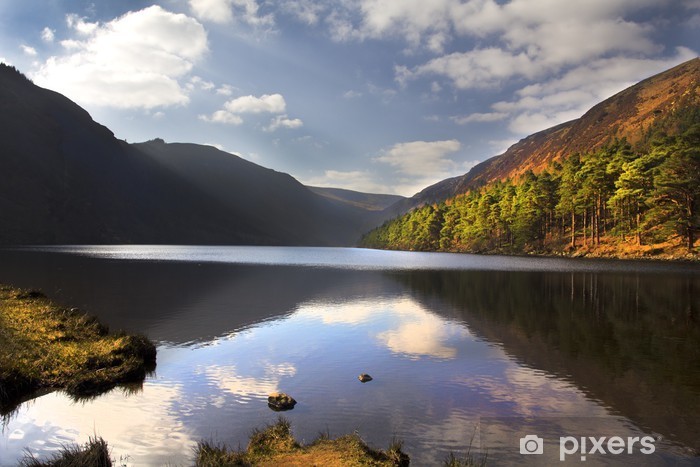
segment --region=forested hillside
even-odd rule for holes
[[[560,161],[551,161],[539,174],[529,170],[516,177],[495,181],[439,203],[423,206],[387,223],[365,235],[361,244],[367,247],[412,250],[478,252],[597,254],[611,256],[669,253],[681,249],[697,255],[695,244],[700,224],[700,107],[696,105],[678,105],[674,113],[657,122],[634,147],[626,139],[614,140],[598,150],[568,154]]]
[[[579,118],[532,134],[513,145],[503,154],[489,159],[477,165],[464,175],[444,180],[426,188],[412,197],[395,204],[392,208],[393,215],[403,214],[413,208],[440,202],[497,180],[521,177],[528,169],[538,173],[547,168],[551,161],[562,161],[570,154],[597,151],[616,140],[626,139],[634,147],[645,144],[649,137],[650,129],[658,128],[661,120],[666,121],[684,107],[700,105],[700,58],[695,58],[644,80],[616,94],[594,106]],[[668,128],[672,133],[675,128]]]

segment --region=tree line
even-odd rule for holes
[[[503,252],[545,251],[577,248],[615,242],[624,242],[637,245],[657,243],[680,237],[688,250],[693,251],[700,224],[700,121],[696,110],[686,116],[687,125],[674,135],[658,128],[634,149],[625,139],[613,141],[599,150],[573,154],[551,163],[539,173],[529,170],[516,179],[507,179],[493,182],[437,204],[423,206],[395,219],[368,233],[361,239],[361,245],[366,247],[424,251]]]

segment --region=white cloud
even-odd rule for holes
[[[218,23],[227,23],[233,20],[232,4],[234,0],[189,0],[189,3],[192,13],[201,20],[210,21]]]
[[[651,43],[644,36],[643,26],[621,19],[626,15],[643,8],[658,6],[659,2],[652,0],[592,0],[585,2],[563,2],[555,0],[512,0],[504,3],[493,0],[435,0],[428,2],[420,0],[359,0],[335,2],[331,14],[335,24],[344,23],[347,30],[343,35],[345,40],[375,38],[400,37],[413,46],[421,45],[436,53],[441,53],[445,44],[460,36],[483,38],[498,34],[513,49],[533,44],[542,48],[543,54],[559,51],[583,50],[584,55],[591,49],[601,48],[605,51],[631,48],[637,50],[648,47]],[[551,41],[552,33],[558,38],[562,35],[564,41]],[[624,42],[629,38],[642,39],[631,43]],[[589,38],[586,43],[579,40],[585,37]]]
[[[423,34],[428,33],[431,37],[437,34],[445,34],[449,28],[449,15],[447,10],[452,0],[435,0],[428,2],[421,0],[363,0],[360,7],[363,14],[362,30],[368,37],[379,37],[398,34],[405,37],[409,43],[416,44],[420,42]]]
[[[286,0],[281,5],[281,10],[291,15],[302,22],[308,25],[314,25],[318,23],[322,13],[325,9],[323,5],[312,0]]]
[[[280,94],[273,94],[271,95],[264,95],[260,97],[256,97],[252,95],[244,96],[226,102],[224,106],[229,112],[236,113],[276,113],[280,114],[285,112],[286,108],[286,103],[284,97]]]
[[[84,17],[80,17],[75,14],[68,14],[66,17],[66,23],[69,28],[73,30],[82,35],[88,36],[94,33],[99,27],[99,23],[91,23],[86,21]]]
[[[41,34],[41,38],[44,42],[48,43],[52,43],[54,41],[55,35],[55,31],[47,27],[46,27],[42,30]]]
[[[285,115],[280,115],[273,118],[270,123],[268,127],[265,128],[265,131],[271,132],[276,130],[280,128],[293,129],[299,128],[303,126],[303,123],[301,119],[297,118],[290,119]]]
[[[216,89],[216,93],[220,95],[229,96],[233,94],[234,87],[230,85],[226,84],[220,86],[220,87]]]
[[[233,0],[234,9],[236,17],[240,17],[244,22],[252,26],[261,27],[265,26],[270,27],[274,25],[274,16],[271,14],[261,14],[259,5],[256,0]]]
[[[188,74],[197,60],[201,59],[207,51],[207,35],[201,24],[186,15],[170,13],[157,5],[139,11],[131,12],[104,24],[87,23],[74,15],[68,15],[67,23],[84,38],[61,42],[68,52],[64,55],[50,57],[32,77],[36,83],[63,93],[82,104],[122,108],[147,108],[187,104],[190,98],[177,80]]]
[[[459,165],[447,156],[452,153],[459,151],[461,144],[458,140],[431,141],[418,141],[396,144],[374,159],[377,162],[387,164],[396,169],[398,173],[398,181],[394,185],[392,192],[408,196],[415,194],[424,188],[448,177],[463,173]]]
[[[244,122],[241,117],[228,111],[224,110],[219,110],[214,112],[211,116],[203,115],[199,115],[198,119],[208,122],[228,124],[235,125],[240,125]]]
[[[186,86],[188,90],[193,90],[198,89],[207,91],[215,88],[214,83],[205,80],[198,76],[191,77]]]
[[[484,0],[438,0],[427,2],[416,0],[359,0],[355,2],[343,2],[335,8],[335,23],[344,25],[344,33],[332,32],[339,40],[364,40],[370,38],[401,38],[412,47],[419,47],[440,55],[415,66],[395,65],[395,80],[402,86],[419,77],[440,76],[447,78],[460,90],[492,87],[517,80],[532,80],[555,75],[593,60],[612,57],[653,57],[664,51],[653,39],[655,31],[652,23],[635,22],[635,14],[646,9],[666,7],[668,3],[651,0],[594,0],[583,2],[566,2],[555,0],[512,0],[508,1]],[[464,50],[462,38],[472,39],[474,43]],[[451,45],[452,53],[440,56]]]
[[[263,128],[266,131],[274,131],[280,128],[294,129],[303,126],[303,122],[297,118],[290,118],[285,114],[286,110],[286,102],[284,98],[281,94],[268,94],[258,97],[251,95],[244,96],[232,99],[224,103],[224,108],[215,112],[210,116],[200,115],[199,118],[204,121],[237,125],[242,124],[244,120],[240,115],[249,114],[278,114],[271,120],[269,125]],[[221,94],[221,88],[216,92]],[[231,88],[223,88],[227,91]]]
[[[454,162],[446,157],[448,154],[453,153],[459,150],[461,146],[460,142],[456,140],[433,141],[432,142],[418,141],[396,144],[374,160],[385,163],[397,168],[400,173],[411,176],[425,176],[429,174],[441,175],[451,170],[454,166]]]
[[[261,14],[259,5],[256,0],[188,0],[192,13],[201,20],[224,24],[239,20],[252,26],[270,26],[274,25],[274,17],[270,14]]]
[[[21,44],[20,47],[23,53],[28,56],[34,57],[38,55],[36,49],[32,47],[25,44]]]
[[[456,123],[462,125],[475,122],[494,122],[503,120],[508,117],[508,113],[498,112],[491,112],[487,113],[474,113],[469,115],[456,117],[452,117],[452,120]]]
[[[457,52],[433,59],[411,71],[406,69],[401,70],[401,78],[404,82],[408,78],[424,75],[440,75],[448,77],[458,89],[483,88],[495,86],[504,80],[516,77],[534,78],[544,73],[545,69],[524,52],[514,54],[495,47],[478,49],[467,52]]]

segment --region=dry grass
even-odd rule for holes
[[[18,463],[22,467],[111,467],[112,463],[107,444],[101,437],[90,438],[83,447],[79,446],[66,446],[60,452],[49,459],[42,461],[29,454]]]
[[[195,465],[199,467],[250,465],[271,467],[276,466],[325,466],[329,467],[342,466],[408,466],[409,457],[401,451],[402,443],[394,440],[387,451],[380,451],[369,448],[357,434],[347,435],[334,439],[330,439],[324,435],[308,446],[302,446],[293,438],[289,422],[281,416],[278,422],[261,430],[254,430],[246,450],[232,450],[223,445],[205,441],[199,442],[195,454]]]
[[[696,248],[694,252],[688,252],[687,247],[677,238],[672,239],[661,243],[645,243],[639,246],[632,238],[624,241],[617,237],[609,236],[605,236],[601,238],[601,243],[597,245],[590,244],[590,238],[588,245],[582,245],[582,240],[580,237],[577,242],[578,246],[575,250],[566,249],[571,256],[586,257],[618,258],[625,259],[646,259],[675,260],[696,261],[700,260],[700,248]]]
[[[39,292],[21,290],[6,286],[0,286],[0,412],[6,412],[19,400],[38,388],[63,388],[70,394],[77,397],[91,396],[112,388],[119,383],[141,381],[155,366],[155,346],[143,336],[120,333],[112,334],[95,319],[75,309],[71,310],[56,305]]]

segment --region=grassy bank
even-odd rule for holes
[[[254,430],[246,450],[231,450],[225,446],[206,441],[199,442],[195,455],[195,466],[203,467],[247,465],[266,466],[298,466],[321,465],[330,467],[337,466],[409,466],[409,458],[401,449],[401,442],[393,442],[386,451],[376,450],[367,446],[357,434],[346,435],[332,440],[323,435],[309,445],[301,445],[292,436],[290,423],[285,418],[280,418],[277,423],[268,426],[262,430]]]
[[[109,333],[107,328],[91,317],[75,309],[66,309],[54,303],[39,292],[22,290],[0,284],[0,413],[7,412],[17,403],[37,389],[48,388],[62,388],[75,397],[85,397],[101,393],[121,383],[142,381],[148,371],[155,368],[156,346],[143,336]]]

